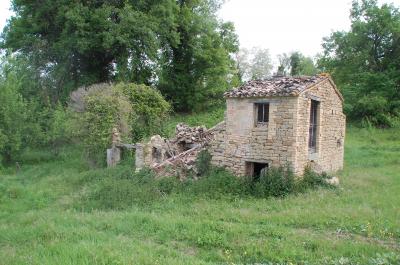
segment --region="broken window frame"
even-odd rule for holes
[[[255,103],[255,121],[256,127],[258,127],[267,126],[269,122],[269,117],[270,103],[266,102],[261,102],[263,103]]]

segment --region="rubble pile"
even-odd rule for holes
[[[160,136],[153,136],[149,142],[144,146],[148,151],[143,153],[148,155],[142,159],[144,161],[148,161],[150,167],[160,176],[179,176],[184,179],[188,172],[192,172],[196,173],[196,169],[195,165],[197,156],[208,144],[213,138],[213,129],[208,130],[205,126],[190,127],[180,122],[176,127],[175,136],[170,139],[161,138]]]
[[[203,145],[211,140],[212,134],[211,132],[207,130],[207,128],[203,126],[191,127],[183,123],[179,123],[176,127],[175,133],[175,137],[170,140],[169,140],[172,145],[178,145],[182,147],[187,150],[199,145]]]
[[[282,96],[295,96],[311,86],[324,80],[328,77],[322,75],[321,76],[305,77],[275,77],[268,80],[258,80],[250,81],[239,87],[227,92],[223,95],[227,98],[244,97],[259,97]]]

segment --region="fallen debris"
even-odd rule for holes
[[[139,169],[146,165],[153,169],[159,176],[178,176],[181,178],[185,178],[189,172],[197,173],[195,165],[197,156],[210,142],[213,138],[213,128],[209,130],[203,126],[191,127],[182,123],[180,123],[176,126],[175,135],[172,139],[165,139],[158,135],[152,137],[148,143],[144,144],[136,145],[136,167]]]

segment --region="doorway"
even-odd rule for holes
[[[267,170],[269,166],[268,163],[250,162],[246,162],[246,172],[248,176],[252,177],[255,181],[259,179],[262,173],[263,173]]]

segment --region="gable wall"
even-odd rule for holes
[[[345,125],[346,120],[343,111],[343,105],[341,100],[329,80],[326,80],[302,93],[298,98],[298,123],[296,137],[296,147],[295,170],[296,174],[302,174],[305,167],[308,165],[312,166],[316,171],[334,172],[343,168]],[[308,144],[311,98],[320,100],[318,117],[319,119],[317,133],[317,154],[309,156]],[[314,163],[309,163],[312,158]]]

